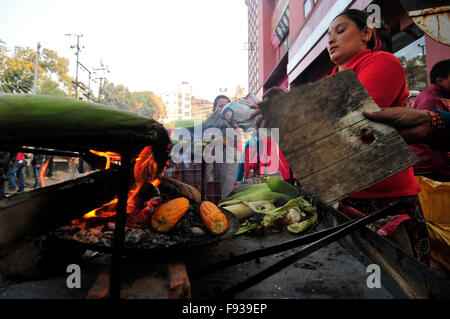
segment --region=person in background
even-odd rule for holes
[[[0,151],[0,200],[5,198],[6,197],[5,192],[5,181],[6,183],[9,167],[10,156],[9,152]]]
[[[213,112],[216,112],[214,111],[219,110],[219,112],[221,112],[224,106],[232,101],[226,96],[224,95],[220,95],[216,97],[213,103]]]
[[[450,58],[439,62],[434,65],[430,72],[430,87],[419,94],[412,105],[413,109],[423,110],[430,112],[434,110],[438,110],[446,112],[450,112]],[[431,149],[427,144],[414,144],[409,146],[421,161],[414,166],[414,171],[415,175],[423,176],[430,179],[441,182],[446,182],[450,181],[450,152]]]
[[[420,91],[409,91],[409,95],[407,101],[406,101],[404,106],[407,107],[412,107],[412,104],[417,96],[419,95]]]
[[[26,158],[25,153],[18,152],[12,156],[13,160],[10,161],[8,185],[8,194],[13,194],[17,192],[23,192],[25,187],[25,176]],[[18,180],[18,190],[16,190],[16,183],[15,178],[17,174]]]
[[[44,156],[41,154],[34,153],[31,163],[34,175],[35,182],[32,188],[42,187],[41,172]]]
[[[434,109],[431,113],[426,111],[400,107],[387,108],[377,112],[364,111],[363,114],[371,120],[391,125],[398,130],[398,131],[408,144],[425,143],[433,149],[450,151],[450,112],[446,112]],[[369,136],[371,132],[367,132]]]
[[[283,179],[286,180],[293,179],[294,177],[286,160],[282,152],[278,147],[278,145],[271,145],[275,143],[272,139],[258,134],[258,135],[251,138],[245,145],[243,158],[238,168],[237,179],[239,181],[251,178],[257,175],[265,175],[280,172]],[[285,93],[282,89],[277,87],[272,87],[263,95],[263,102],[271,99],[277,95]],[[272,154],[270,152],[274,149],[277,151]],[[274,165],[274,161],[278,162],[278,165]],[[262,147],[262,154],[259,153]],[[259,126],[260,122],[256,125]]]

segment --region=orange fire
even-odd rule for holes
[[[154,159],[151,146],[146,146],[140,153],[135,163],[134,169],[135,185],[134,189],[129,192],[127,201],[129,205],[133,206],[135,201],[135,197],[138,196],[139,191],[144,184],[145,183],[150,183],[157,188],[161,181],[158,175],[158,165]],[[115,207],[119,199],[116,198],[108,203],[85,214],[82,218],[86,219],[98,217],[105,218],[116,215],[116,211]],[[111,156],[119,156],[119,160],[121,155],[111,152],[100,152],[89,150],[94,154],[107,157],[107,170],[109,167]],[[109,210],[104,210],[109,206],[114,206]],[[132,212],[132,210],[127,209],[128,214]]]
[[[113,199],[113,200],[106,204],[89,212],[82,217],[83,219],[87,219],[97,217],[102,217],[104,218],[113,216],[116,214],[115,211],[107,212],[101,211],[100,213],[99,211],[104,208],[111,205],[116,205],[118,202],[118,198]]]
[[[111,160],[120,161],[120,154],[112,152],[103,152],[92,150],[88,150],[92,153],[96,155],[106,157],[106,162],[105,169],[109,169],[111,164]]]
[[[42,168],[40,173],[40,177],[42,185],[40,186],[44,187],[46,186],[45,183],[45,179],[44,177],[49,164],[49,160],[47,160]]]

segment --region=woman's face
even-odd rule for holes
[[[347,62],[355,55],[361,51],[367,48],[367,42],[371,37],[373,30],[368,28],[361,30],[358,27],[352,20],[345,16],[340,16],[331,23],[328,32],[328,38],[329,36],[327,47],[331,61],[341,67],[344,67]]]
[[[217,103],[217,110],[219,110],[221,112],[224,106],[230,102],[228,100],[224,98],[220,98]]]

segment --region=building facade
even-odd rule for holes
[[[249,52],[249,91],[260,97],[271,87],[275,86],[285,89],[305,83],[312,82],[327,76],[333,67],[326,48],[328,38],[327,34],[328,26],[339,13],[348,8],[367,10],[370,15],[378,7],[382,19],[386,24],[390,32],[391,47],[385,49],[396,55],[402,63],[407,73],[408,85],[409,90],[422,90],[428,86],[428,76],[432,66],[437,62],[450,57],[450,48],[432,39],[416,26],[407,14],[399,0],[250,0],[246,0],[248,10],[249,36],[249,43],[255,44]],[[255,20],[257,27],[252,26]]]
[[[213,107],[213,103],[205,99],[197,98],[192,98],[191,103],[191,118],[194,119],[199,119],[206,120],[207,117],[212,113]]]
[[[166,108],[167,117],[166,122],[175,121],[173,120],[191,119],[191,113],[192,109],[191,107],[192,91],[192,87],[189,82],[183,81],[181,84],[177,85],[176,91],[172,92],[167,92],[163,93],[160,97]]]

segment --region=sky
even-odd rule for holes
[[[213,100],[221,87],[233,92],[238,85],[247,91],[248,84],[248,53],[245,49],[245,44],[248,40],[247,25],[247,8],[244,0],[81,0],[74,1],[64,0],[0,0],[0,38],[9,49],[18,46],[36,48],[38,41],[42,48],[56,51],[59,56],[69,59],[71,76],[75,77],[75,67],[76,63],[75,50],[70,48],[78,39],[74,36],[65,36],[65,34],[83,34],[80,40],[81,52],[78,60],[90,71],[101,68],[101,61],[110,73],[97,72],[93,77],[106,77],[109,82],[126,86],[131,91],[151,91],[159,95],[164,92],[173,91],[183,81],[191,82],[193,96]],[[87,85],[88,81],[87,72],[79,69],[79,79]],[[98,81],[91,86],[95,90]]]

